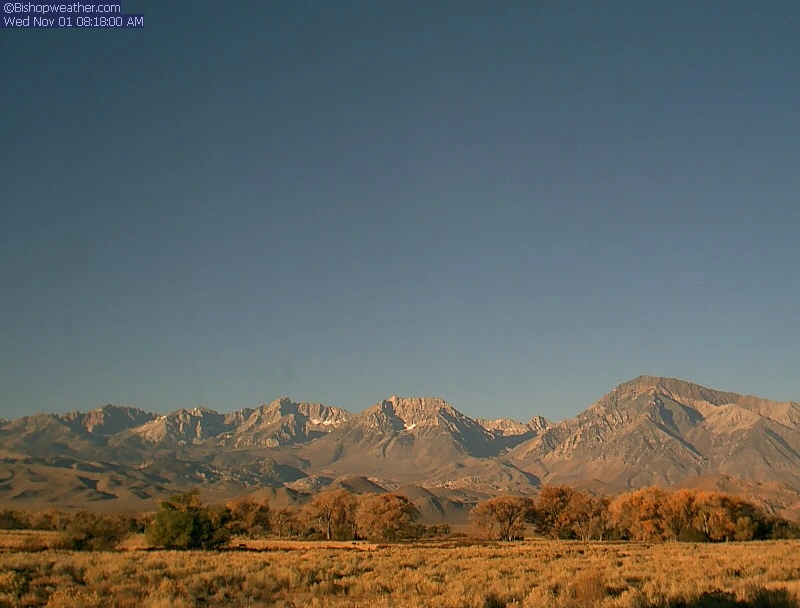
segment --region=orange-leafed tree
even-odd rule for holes
[[[271,512],[269,504],[267,500],[257,501],[249,497],[241,499],[229,501],[226,505],[230,512],[231,522],[229,525],[234,533],[241,534],[245,534],[249,536],[262,536],[270,532]]]
[[[535,520],[537,531],[553,538],[571,538],[573,534],[572,523],[569,514],[571,501],[577,491],[565,485],[545,485],[540,490],[539,496],[535,502]]]
[[[692,524],[695,514],[695,507],[696,491],[684,489],[666,493],[664,504],[662,506],[662,515],[664,519],[665,536],[671,540],[704,540],[694,528]]]
[[[479,503],[473,508],[470,515],[473,522],[480,531],[487,537],[507,541],[514,540],[523,536],[525,531],[525,523],[533,519],[534,503],[530,498],[519,496],[499,496]]]
[[[300,518],[297,510],[291,507],[280,507],[271,510],[270,525],[272,532],[280,538],[297,536],[301,531]]]
[[[406,497],[398,494],[388,493],[386,494],[370,494],[359,497],[356,513],[356,520],[359,535],[370,539],[396,541],[409,529],[419,516],[419,511]]]
[[[593,496],[585,492],[575,491],[567,504],[566,521],[571,529],[578,538],[585,541],[594,540],[602,540],[610,527],[609,502],[607,498]]]
[[[667,500],[667,493],[660,487],[649,487],[619,496],[611,502],[609,509],[613,523],[623,535],[633,540],[650,542],[668,539],[670,534],[666,526],[665,507]]]
[[[335,539],[352,539],[355,535],[356,521],[355,517],[356,505],[356,496],[347,490],[343,489],[323,491],[316,495],[306,507],[306,515],[309,523],[319,528],[328,540]]]
[[[719,492],[699,491],[695,495],[693,525],[712,541],[743,540],[752,540],[755,536],[761,523],[765,521],[766,517],[762,510],[755,505],[739,497]]]

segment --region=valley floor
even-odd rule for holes
[[[4,543],[5,551],[0,554],[0,607],[12,606],[153,608],[299,606],[377,608],[430,606],[460,608],[537,607],[718,607],[770,606],[774,608],[800,608],[800,541],[776,541],[718,544],[665,543],[657,544],[530,541],[516,543],[458,544],[451,541],[408,545],[319,544],[264,541],[254,550],[235,550],[223,552],[178,552],[133,550],[110,553],[84,553],[61,551],[20,552],[9,549],[15,543]]]

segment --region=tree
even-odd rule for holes
[[[595,540],[602,540],[610,525],[608,508],[609,500],[603,497],[596,497],[584,492],[574,492],[569,501],[565,515],[567,523],[576,536],[584,541]]]
[[[693,490],[686,489],[668,493],[659,487],[649,487],[617,497],[609,506],[613,519],[624,537],[636,540],[653,541],[669,539],[692,542],[739,540],[743,541],[770,536],[773,524],[760,507],[742,498],[721,492]]]
[[[203,506],[200,497],[199,490],[196,488],[188,492],[174,496],[162,503],[152,522],[146,529],[146,537],[149,543],[166,548],[176,549],[215,548],[229,541],[229,536],[226,527],[230,520],[230,512],[224,507],[211,510]]]
[[[271,524],[271,512],[269,504],[267,500],[257,502],[251,498],[245,498],[241,499],[229,501],[226,505],[230,512],[231,522],[229,526],[234,534],[244,534],[250,536],[263,536],[269,532]]]
[[[570,504],[576,491],[566,485],[546,485],[541,488],[535,504],[534,520],[538,531],[543,534],[555,538],[571,538],[574,534],[571,520],[569,516]]]
[[[300,526],[300,522],[297,511],[290,507],[283,507],[271,510],[271,519],[270,523],[272,531],[277,534],[280,539],[286,536],[291,537],[299,534],[301,530]]]
[[[668,522],[667,493],[660,487],[649,487],[620,496],[613,500],[610,505],[611,516],[614,523],[625,537],[635,540],[648,542],[664,540],[670,537]]]
[[[702,533],[694,528],[692,523],[695,516],[695,507],[696,491],[685,489],[667,493],[662,509],[662,515],[665,521],[664,528],[668,538],[672,540],[688,540],[692,541],[709,540]]]
[[[386,494],[371,494],[363,496],[359,499],[356,515],[359,534],[367,538],[394,541],[398,540],[404,532],[410,532],[412,525],[419,517],[419,513],[415,506],[404,496],[398,494],[388,493]]]
[[[167,501],[161,503],[163,507],[165,503],[167,503],[177,510],[185,511],[191,509],[201,509],[203,506],[199,488],[195,487],[189,491],[171,496]]]
[[[473,522],[486,537],[510,541],[522,537],[525,530],[525,523],[531,519],[534,508],[533,502],[530,498],[518,496],[500,496],[481,502],[472,509],[470,515]]]
[[[338,539],[351,539],[355,537],[356,527],[356,519],[355,515],[356,501],[354,494],[344,489],[337,489],[318,493],[306,507],[306,516],[309,522],[318,527],[322,532],[327,540]]]
[[[741,498],[719,492],[699,491],[695,495],[693,525],[712,541],[745,540],[752,540],[758,532],[760,523],[766,520],[765,514],[753,504]]]
[[[800,523],[792,522],[777,516],[772,515],[765,518],[763,525],[764,532],[763,534],[765,538],[778,539],[800,539]]]

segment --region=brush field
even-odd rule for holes
[[[77,552],[34,549],[44,546],[19,534],[6,537],[0,545],[0,607],[100,608],[195,608],[283,606],[402,608],[425,606],[461,608],[537,607],[554,608],[599,606],[624,608],[687,607],[743,608],[747,607],[800,608],[800,541],[787,541],[711,544],[671,543],[656,544],[547,541],[469,544],[465,541],[386,545],[350,543],[269,542],[245,543],[237,550],[214,552],[192,551],[146,551],[135,547],[117,552]]]

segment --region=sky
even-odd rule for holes
[[[90,409],[112,402],[159,412],[203,405],[222,411],[255,406],[283,396],[359,410],[390,396],[439,396],[470,416],[561,419],[574,416],[621,382],[646,374],[684,378],[706,386],[781,400],[800,400],[800,3],[776,1],[450,2],[126,0],[124,12],[145,14],[143,30],[0,30],[0,417]]]

